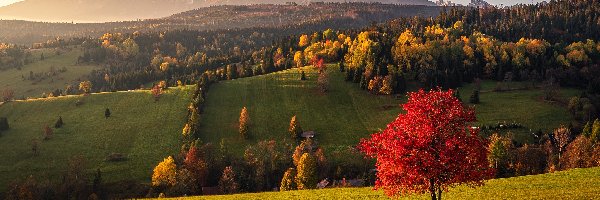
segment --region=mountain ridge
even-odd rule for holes
[[[305,4],[311,1],[301,0],[258,0],[254,1],[238,0],[133,0],[107,0],[103,1],[83,0],[24,0],[0,8],[0,19],[35,21],[46,22],[72,22],[95,23],[100,22],[133,21],[143,19],[147,19],[164,18],[179,13],[200,8],[221,5],[240,5],[263,4],[289,4],[289,2],[300,4]],[[433,2],[426,0],[327,0],[324,2],[359,2],[410,5],[419,5],[436,6]]]

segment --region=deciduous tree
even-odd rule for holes
[[[242,138],[247,139],[249,138],[248,131],[249,117],[248,112],[246,107],[242,107],[244,108],[241,111],[239,121],[239,132]]]
[[[280,186],[280,191],[288,191],[297,189],[297,187],[295,181],[295,177],[297,173],[295,169],[294,168],[290,168],[284,173]]]
[[[297,167],[298,169],[297,174],[295,178],[296,183],[299,190],[306,189],[311,189],[315,188],[318,180],[317,177],[317,165],[315,157],[312,154],[308,153],[304,153],[300,159]]]
[[[170,156],[166,158],[155,167],[153,171],[152,180],[152,186],[157,187],[165,187],[174,186],[176,183],[176,170],[177,172],[176,165],[174,159]]]
[[[453,90],[443,91],[439,89],[428,92],[421,90],[417,92],[409,93],[409,100],[403,106],[406,113],[400,115],[381,132],[373,134],[370,139],[363,139],[359,146],[363,152],[377,160],[377,177],[376,188],[382,189],[390,196],[412,193],[429,193],[433,199],[441,199],[441,193],[448,188],[460,184],[466,184],[470,186],[477,186],[482,185],[484,179],[492,177],[494,171],[489,166],[487,158],[486,141],[478,135],[478,129],[471,129],[468,123],[475,122],[475,113],[472,109],[463,107],[459,100],[453,96]]]

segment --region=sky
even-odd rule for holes
[[[486,1],[494,5],[501,5],[499,4],[508,5],[512,5],[520,3],[535,3],[543,1],[541,0],[488,0]],[[3,6],[11,4],[23,0],[0,0],[0,7]],[[463,5],[467,5],[470,1],[471,0],[452,0],[452,2],[463,4]]]
[[[8,5],[19,1],[23,1],[21,0],[0,0],[0,7],[3,6]]]
[[[495,5],[501,5],[499,4],[508,5],[513,5],[523,3],[537,3],[542,1],[544,0],[485,0],[489,3]],[[470,0],[451,0],[452,2],[461,4],[466,5],[472,1]]]

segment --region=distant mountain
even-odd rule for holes
[[[363,3],[315,3],[310,5],[267,5],[263,4],[234,6],[230,5],[205,7],[184,12],[161,18],[131,21],[100,23],[73,23],[67,22],[57,23],[35,22],[16,20],[0,20],[0,42],[13,43],[27,45],[37,42],[43,42],[56,39],[56,37],[64,38],[83,37],[98,37],[107,32],[116,32],[129,33],[137,31],[144,32],[174,30],[174,29],[205,30],[241,29],[248,28],[272,28],[290,31],[294,35],[296,30],[313,31],[329,28],[342,29],[363,27],[374,22],[381,22],[402,17],[422,16],[426,17],[437,16],[443,7],[435,6],[409,5],[402,5]]]
[[[25,0],[4,7],[0,7],[0,19],[12,19],[33,21],[56,22],[99,22],[128,21],[142,19],[149,19],[166,17],[176,13],[204,7],[220,5],[239,5],[262,4],[286,4],[289,2],[300,4],[308,4],[311,0]],[[415,5],[424,5],[435,6],[435,4],[427,0],[325,0],[325,2],[378,2],[388,4]]]

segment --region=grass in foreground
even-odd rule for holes
[[[304,130],[313,130],[317,132],[316,140],[327,150],[341,146],[356,145],[360,139],[383,128],[403,111],[398,105],[406,101],[406,96],[399,100],[391,96],[376,96],[359,89],[357,84],[345,82],[342,74],[335,67],[330,65],[329,69],[330,81],[330,91],[325,94],[319,93],[316,88],[317,72],[311,67],[293,69],[266,75],[221,82],[212,86],[208,95],[204,113],[201,118],[201,140],[218,145],[223,138],[230,150],[241,156],[246,147],[261,140],[273,139],[277,141],[291,140],[287,130],[292,116],[297,115],[300,124]],[[514,130],[517,140],[527,142],[532,140],[530,129],[534,130],[541,129],[547,131],[572,121],[565,108],[558,105],[549,104],[539,100],[542,93],[538,90],[519,90],[507,92],[487,92],[481,94],[481,104],[476,106],[477,116],[480,124],[494,124],[500,121],[517,122],[527,127],[522,130]],[[246,105],[250,115],[250,140],[242,140],[238,131],[238,122],[240,111]],[[462,100],[467,102],[472,90],[472,85],[467,85],[460,89]],[[483,90],[491,90],[496,83],[489,81],[482,84]],[[300,81],[300,70],[305,70],[308,81]],[[577,91],[571,90],[564,90],[565,96]]]
[[[0,137],[0,191],[5,190],[11,181],[33,175],[39,180],[49,179],[53,181],[60,181],[61,174],[65,171],[69,159],[80,154],[86,159],[85,168],[91,180],[97,168],[103,172],[103,181],[110,182],[125,180],[132,180],[150,182],[153,167],[166,156],[176,154],[181,146],[181,129],[186,120],[186,107],[190,100],[192,91],[191,87],[184,89],[169,89],[156,104],[149,91],[141,91],[93,94],[89,96],[72,96],[14,102],[10,102],[0,106],[0,116],[8,117],[11,129],[3,132]],[[55,129],[53,138],[44,142],[41,129],[46,125],[52,127],[60,115],[65,123],[63,128]],[[122,162],[106,162],[106,157],[112,153],[121,153],[126,155],[129,160]],[[33,139],[39,140],[39,156],[34,156],[31,149]],[[104,112],[107,107],[113,113],[109,119],[105,119]],[[74,105],[79,99],[85,103],[79,106]]]
[[[459,200],[468,199],[597,199],[600,192],[600,168],[591,168],[587,169],[576,169],[548,174],[517,177],[510,178],[489,180],[483,187],[471,188],[464,186],[453,188],[443,194],[442,199],[455,199]],[[381,190],[373,192],[372,188],[337,188],[335,189],[310,190],[245,194],[210,196],[202,196],[186,198],[184,199],[268,199],[272,200],[277,199],[388,199]],[[431,199],[426,193],[425,195],[415,195],[399,198],[402,199]]]

